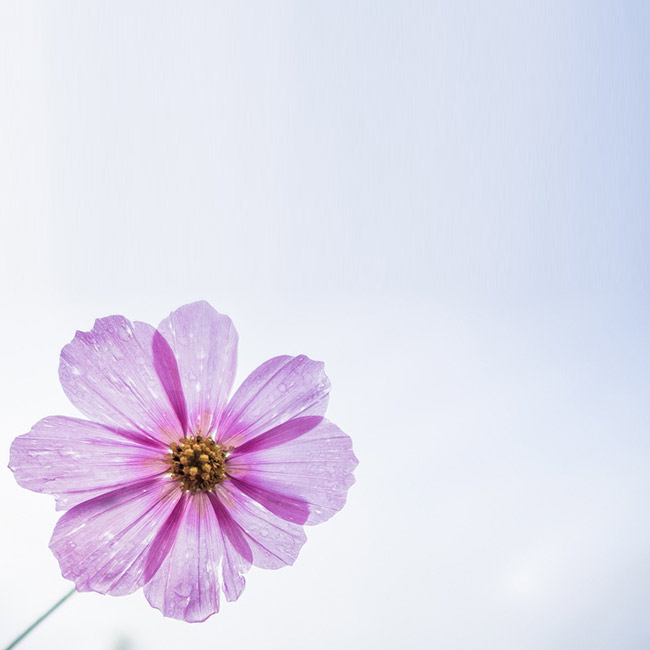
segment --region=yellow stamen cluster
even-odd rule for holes
[[[196,492],[208,492],[213,490],[214,486],[223,481],[226,475],[226,451],[211,438],[198,435],[182,438],[177,443],[170,444],[170,451],[165,457],[165,462],[169,465],[172,478],[179,481],[185,491]]]

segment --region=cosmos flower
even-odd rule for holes
[[[236,368],[237,334],[230,319],[202,301],[177,309],[157,328],[116,315],[97,320],[91,332],[80,332],[62,349],[59,373],[63,389],[73,404],[91,421],[60,416],[46,417],[12,443],[10,465],[20,486],[56,496],[57,508],[66,511],[57,523],[50,544],[65,578],[73,580],[78,590],[123,596],[143,587],[147,600],[166,616],[193,622],[202,621],[219,610],[221,589],[229,602],[237,599],[245,588],[244,573],[253,565],[270,569],[292,564],[306,539],[303,526],[323,522],[343,507],[357,461],[348,436],[324,417],[330,387],[322,365],[303,356],[278,356],[267,361],[252,372],[229,400]]]

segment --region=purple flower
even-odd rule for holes
[[[220,587],[229,602],[238,599],[245,585],[244,573],[252,566],[278,568],[293,563],[306,539],[302,525],[322,523],[343,507],[357,461],[348,436],[324,417],[330,387],[322,365],[303,356],[274,356],[253,371],[229,400],[236,368],[237,334],[229,318],[216,312],[207,302],[197,302],[177,309],[157,328],[116,315],[97,320],[91,332],[77,332],[73,341],[62,349],[59,373],[63,389],[72,402],[90,421],[60,416],[46,417],[12,443],[10,465],[20,486],[55,495],[58,509],[66,510],[55,527],[50,546],[60,564],[63,576],[74,581],[78,590],[123,596],[143,587],[148,602],[167,616],[193,622],[202,621],[219,610]]]

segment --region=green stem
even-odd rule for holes
[[[35,628],[77,591],[74,588],[69,592],[47,611],[35,621],[4,650],[10,650],[13,648]]]

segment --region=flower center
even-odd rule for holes
[[[163,458],[170,467],[171,477],[181,483],[183,490],[193,492],[208,492],[225,479],[226,450],[210,438],[198,435],[185,437],[170,445],[170,452]]]

